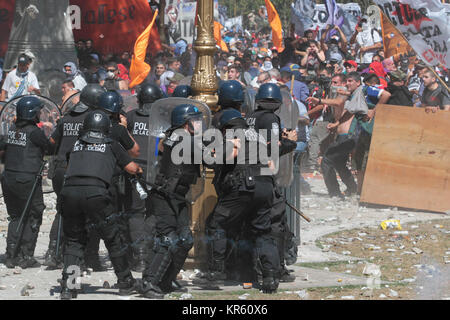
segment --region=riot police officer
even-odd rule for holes
[[[192,90],[192,89],[190,86],[186,85],[178,85],[175,89],[172,94],[172,97],[188,98],[193,95]]]
[[[61,204],[60,193],[63,185],[64,177],[67,165],[67,155],[71,150],[74,144],[77,139],[88,110],[96,108],[100,95],[107,90],[97,84],[89,84],[83,88],[80,94],[80,101],[64,116],[58,122],[57,127],[50,139],[51,142],[56,145],[56,157],[53,164],[54,170],[52,180],[53,188],[57,196],[57,213],[53,222],[49,236],[50,240],[44,263],[50,269],[56,268],[62,264],[61,241],[63,237],[60,226]],[[88,260],[86,261],[87,267],[92,267],[94,271],[99,271],[103,269],[99,263],[98,255],[98,251],[93,253],[87,252]],[[58,257],[56,254],[58,231],[59,231],[60,243]],[[96,235],[91,235],[90,239],[95,242]]]
[[[153,259],[146,262],[146,268],[143,274],[143,295],[148,298],[162,298],[164,293],[180,289],[175,277],[182,267],[193,244],[193,237],[189,226],[190,220],[185,197],[191,185],[195,183],[200,174],[200,164],[194,164],[194,150],[192,150],[192,157],[188,163],[175,164],[172,157],[172,151],[185,139],[191,139],[191,145],[195,148],[203,148],[195,144],[194,133],[202,124],[202,114],[196,106],[188,104],[183,104],[175,107],[171,114],[171,128],[166,131],[166,137],[160,144],[160,149],[162,153],[161,166],[155,181],[156,187],[152,189],[150,196],[150,214],[155,216],[156,235],[153,250]]]
[[[131,244],[133,258],[132,269],[137,272],[141,272],[145,269],[146,244],[152,235],[153,227],[153,216],[147,215],[147,219],[145,219],[148,208],[148,196],[144,201],[140,196],[132,180],[128,178],[125,181],[125,210],[128,217],[127,231]],[[130,111],[126,114],[128,129],[132,136],[140,147],[140,155],[133,160],[142,167],[144,172],[143,176],[146,176],[147,157],[148,157],[147,151],[149,132],[148,130],[150,110],[153,103],[165,96],[162,90],[154,84],[147,83],[142,85],[137,95],[139,105],[138,109]]]
[[[237,261],[231,258],[236,255],[236,243],[233,238],[237,238],[239,231],[237,227],[236,230],[229,229],[227,233],[215,223],[207,223],[206,228],[206,234],[208,235],[209,257],[208,273],[204,274],[200,274],[194,279],[194,283],[202,285],[206,282],[215,282],[227,279],[226,271],[231,271],[225,269],[225,251],[229,248],[228,260],[230,260],[230,265],[235,265]],[[242,84],[235,80],[221,82],[218,92],[220,110],[214,114],[212,125],[222,131],[227,119],[233,121],[237,114],[240,114],[240,108],[244,100]],[[222,171],[224,166],[220,165],[211,166],[215,172],[213,183],[217,194],[220,199],[221,193],[221,186],[224,175]],[[215,247],[223,252],[214,256],[213,252]],[[211,214],[208,220],[212,219],[213,214]],[[223,119],[222,116],[225,113],[226,115]]]
[[[61,299],[70,299],[77,296],[76,288],[71,286],[73,278],[84,254],[84,248],[86,244],[87,230],[96,229],[104,241],[118,281],[119,294],[126,295],[133,293],[139,285],[132,276],[126,256],[126,245],[123,240],[115,217],[117,213],[109,189],[116,165],[133,175],[142,173],[142,169],[131,159],[121,145],[116,141],[109,138],[111,124],[107,114],[98,110],[89,113],[83,123],[83,129],[71,152],[66,173],[66,177],[62,191],[63,226],[66,241],[64,251],[64,266],[61,284],[62,288]]]
[[[256,103],[257,107],[255,111],[247,115],[247,123],[258,132],[267,132],[267,140],[269,144],[272,140],[272,135],[277,135],[275,141],[278,141],[279,149],[279,157],[295,150],[297,137],[295,130],[289,131],[285,130],[281,130],[280,118],[274,113],[282,104],[282,97],[280,89],[276,84],[266,83],[260,87],[256,96]],[[283,209],[284,201],[280,204],[279,200],[282,196],[272,175],[270,179],[273,191],[271,205],[272,207],[269,214],[271,223],[270,232],[266,234],[265,241],[261,242],[261,248],[268,246],[273,250],[273,244],[276,243],[280,232],[284,240],[284,233],[281,232],[282,228],[283,217],[285,213]],[[264,274],[268,272],[268,267],[273,271],[275,283],[277,283],[281,275],[281,268],[279,250],[283,249],[278,247],[282,243],[278,240],[278,246],[275,246],[275,251],[272,253],[277,255],[278,264],[271,264],[266,266],[262,263],[262,274],[264,279]],[[271,159],[275,162],[279,159]]]
[[[17,230],[22,212],[33,187],[36,175],[40,173],[44,155],[52,151],[52,146],[42,130],[38,126],[40,110],[44,107],[41,100],[33,96],[25,96],[18,101],[16,108],[16,122],[8,131],[6,141],[1,142],[0,149],[5,151],[5,170],[2,177],[1,183],[9,219],[5,265],[10,269],[18,265],[22,268],[37,267],[38,263],[33,256],[45,206],[43,199],[42,184],[38,183],[37,188],[31,203],[31,209],[22,226],[22,236],[20,242],[20,234]]]
[[[140,154],[139,146],[131,135],[127,128],[127,123],[125,115],[122,114],[123,100],[119,93],[116,91],[107,91],[101,95],[99,99],[98,108],[103,111],[109,116],[111,123],[111,138],[117,141],[128,153],[133,158],[137,158]],[[131,242],[127,235],[128,226],[127,217],[124,212],[125,208],[125,176],[120,168],[116,167],[110,187],[117,211],[121,213],[120,225],[122,236],[126,239],[128,247],[128,255],[130,260],[132,259]],[[98,242],[96,242],[95,248],[90,249],[91,252],[98,251]]]
[[[100,96],[98,104],[98,108],[107,113],[111,121],[111,138],[119,142],[125,149],[131,157],[136,158],[139,156],[139,146],[134,139],[130,134],[127,129],[126,118],[121,112],[123,105],[123,100],[120,94],[116,91],[112,90],[104,93]]]
[[[267,141],[253,129],[249,127],[240,113],[234,109],[228,109],[223,111],[218,124],[224,134],[230,129],[242,134],[235,134],[242,139],[237,149],[237,154],[232,154],[235,159],[241,151],[245,161],[237,159],[231,165],[228,161],[218,172],[219,190],[218,202],[213,212],[208,218],[207,223],[208,237],[210,241],[209,251],[212,256],[210,259],[211,273],[205,277],[211,282],[225,278],[223,273],[227,238],[232,238],[230,234],[240,232],[240,226],[244,226],[243,232],[237,235],[246,243],[245,250],[249,253],[241,258],[254,257],[246,261],[250,264],[255,264],[258,257],[262,265],[262,283],[260,287],[264,293],[274,293],[278,286],[277,268],[279,264],[277,250],[274,242],[269,236],[271,229],[270,213],[273,194],[273,186],[272,177],[263,175],[263,160],[257,155],[252,154],[250,144],[255,143],[261,148],[267,148]],[[259,286],[258,280],[254,274],[241,274],[241,281],[248,282],[254,282]],[[257,157],[256,163],[252,164],[252,157]],[[225,147],[224,150],[231,150],[231,147]],[[225,144],[234,142],[226,140]],[[225,157],[229,158],[230,154],[226,153]]]
[[[218,96],[219,98],[218,103],[220,107],[220,111],[216,112],[213,118],[212,125],[217,128],[218,122],[220,118],[223,111],[229,108],[232,108],[240,111],[241,106],[244,101],[244,94],[242,85],[238,81],[234,80],[229,80],[221,83],[218,92]]]

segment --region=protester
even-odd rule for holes
[[[355,40],[359,47],[359,53],[362,65],[367,65],[371,63],[373,57],[382,46],[382,40],[378,31],[370,27],[370,25],[368,21],[368,17],[363,17],[360,21],[352,38],[350,42],[352,44]]]
[[[422,105],[426,112],[432,112],[434,113],[440,110],[450,111],[450,100],[448,90],[445,90],[439,82],[438,84],[437,76],[428,68],[424,73],[422,78],[425,88],[421,99]]]
[[[80,71],[73,62],[66,62],[63,69],[63,72],[65,72],[67,76],[67,79],[72,81],[76,90],[81,91],[87,84],[85,80]]]
[[[32,93],[36,94],[40,94],[40,89],[37,77],[33,72],[29,70],[30,66],[32,62],[32,58],[25,54],[21,54],[18,59],[18,64],[17,68],[8,73],[3,84],[0,99],[0,101],[8,101],[16,97],[23,95]]]

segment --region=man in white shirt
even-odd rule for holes
[[[33,72],[29,71],[29,68],[33,60],[28,56],[24,54],[20,54],[18,61],[18,67],[10,72],[6,77],[2,88],[0,97],[0,101],[8,101],[14,98],[19,96],[33,93],[36,94],[40,94],[40,89],[37,77]]]
[[[371,28],[367,20],[368,19],[363,18],[359,24],[356,29],[357,31],[356,40],[360,48],[359,50],[359,54],[361,58],[361,64],[370,64],[374,55],[376,54],[379,49],[382,49],[382,40],[380,35],[378,31]]]

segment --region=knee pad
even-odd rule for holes
[[[182,249],[188,251],[193,247],[194,241],[192,233],[189,227],[184,227],[180,230],[179,235],[179,241],[178,246]]]

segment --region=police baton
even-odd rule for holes
[[[57,233],[57,238],[55,254],[57,258],[58,257],[61,244],[62,231],[63,223],[63,218],[61,214],[59,214],[58,228]]]
[[[23,224],[24,226],[25,221],[28,217],[29,212],[31,209],[31,205],[39,183],[42,179],[42,173],[44,169],[47,162],[45,159],[42,163],[40,168],[35,178],[35,180],[30,193],[28,197],[27,201],[20,217],[20,218],[16,231],[19,235],[17,243],[14,249],[13,255],[14,259],[17,255],[18,248],[20,247],[20,243],[21,243],[24,231]]]
[[[286,204],[299,215],[307,221],[308,223],[311,222],[311,219],[307,216],[301,211],[296,208],[288,202],[286,200]]]
[[[151,188],[150,190],[154,189],[155,191],[163,194],[174,199],[179,201],[183,201],[187,203],[192,205],[194,203],[175,193],[169,192],[168,191],[163,189],[163,187],[155,184],[148,181],[146,181],[141,177],[138,176],[138,179],[143,183]]]

